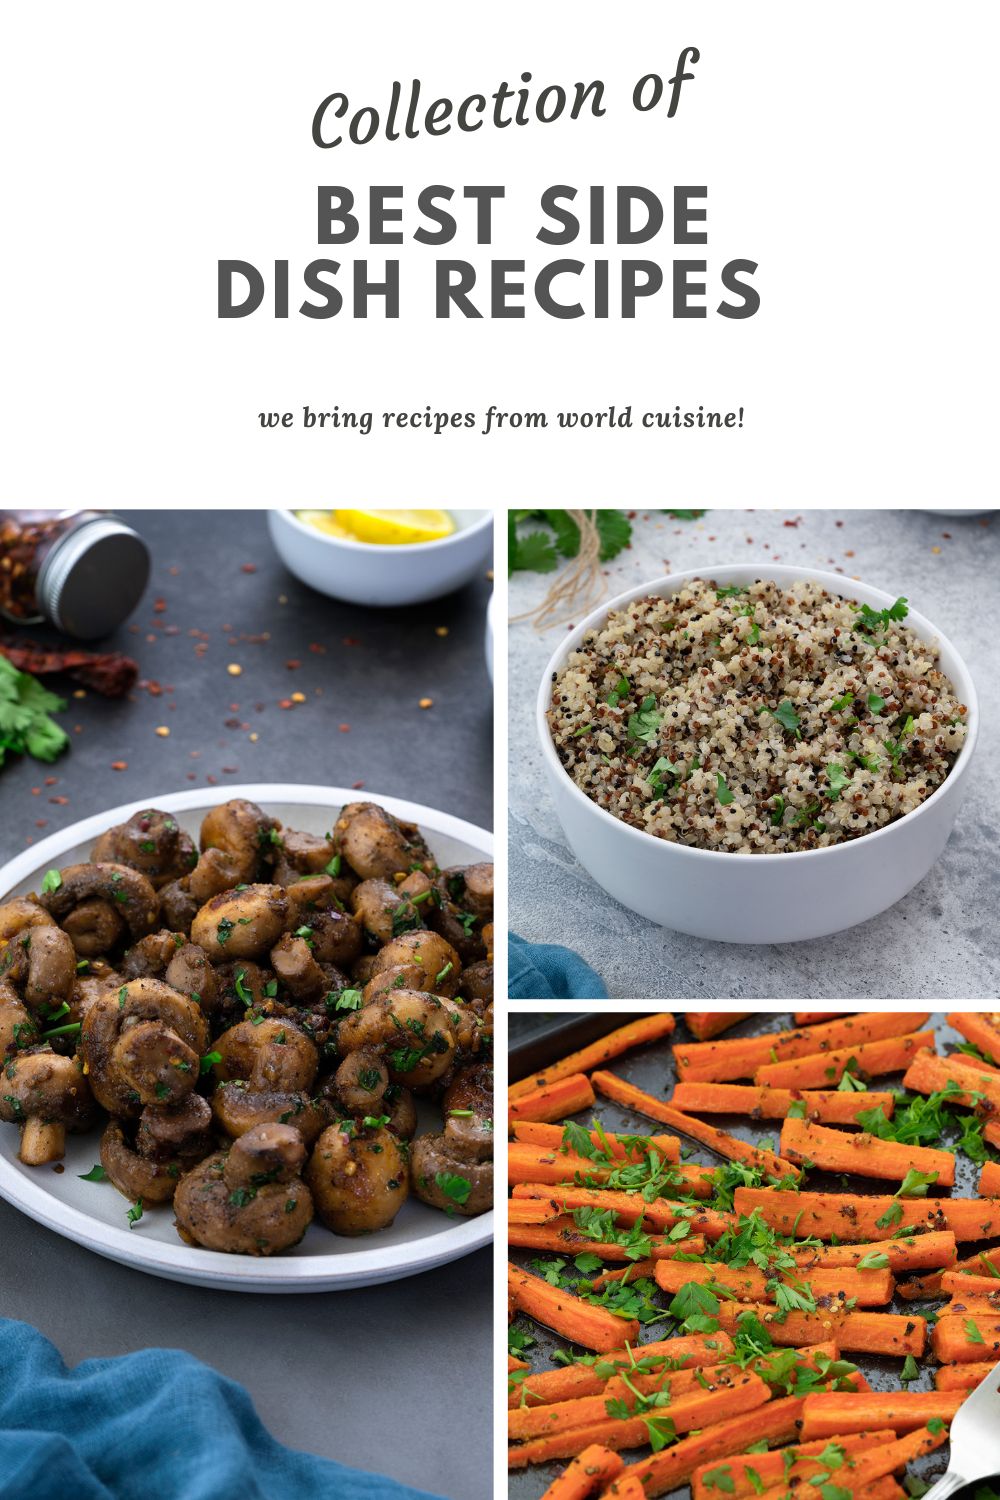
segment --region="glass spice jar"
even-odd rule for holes
[[[148,580],[150,565],[149,551],[141,536],[110,512],[91,510],[0,510],[0,615],[19,625],[48,622],[72,637],[89,640],[107,635],[125,620],[138,603]]]

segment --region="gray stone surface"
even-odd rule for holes
[[[50,770],[28,760],[0,771],[2,858],[76,819],[130,799],[216,782],[221,800],[237,781],[363,782],[365,793],[395,795],[439,807],[483,826],[492,826],[492,698],[483,655],[487,579],[439,602],[400,611],[364,610],[326,600],[289,576],[271,551],[262,514],[208,511],[142,512],[128,517],[152,544],[154,576],[133,623],[109,643],[138,657],[144,677],[165,687],[159,697],[138,689],[131,701],[73,700],[64,721],[80,727],[69,754]],[[363,1290],[307,1296],[240,1295],[177,1285],[104,1261],[30,1221],[0,1201],[0,1314],[29,1321],[55,1342],[68,1363],[159,1345],[184,1348],[248,1388],[266,1425],[281,1442],[395,1478],[452,1500],[486,1500],[491,1494],[491,1256],[487,1250],[417,1278]],[[290,711],[277,706],[294,691],[305,692],[307,703]],[[191,629],[207,634],[208,651],[198,658]],[[238,679],[225,671],[230,662],[244,666]],[[111,771],[113,760],[127,760],[128,771]]]
[[[875,919],[838,935],[795,945],[755,946],[716,944],[659,928],[619,906],[590,879],[569,850],[547,793],[533,719],[537,686],[559,631],[538,635],[530,624],[514,624],[510,632],[510,926],[528,940],[564,943],[580,952],[603,976],[612,996],[636,998],[996,998],[1000,992],[1000,953],[995,926],[1000,897],[1000,818],[996,782],[1000,725],[998,721],[1000,514],[983,522],[901,510],[710,511],[701,520],[680,522],[656,511],[637,513],[632,547],[607,566],[607,597],[674,570],[760,560],[838,570],[908,599],[946,632],[969,666],[980,694],[982,725],[966,801],[949,843],[934,869],[901,903]],[[546,594],[548,578],[515,573],[510,588],[510,614],[530,608]]]

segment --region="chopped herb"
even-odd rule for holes
[[[101,1164],[95,1164],[87,1174],[78,1174],[81,1180],[91,1182],[98,1182],[107,1180],[107,1174],[104,1168]]]
[[[143,1199],[140,1197],[132,1207],[128,1210],[126,1215],[130,1229],[134,1228],[137,1223],[143,1218]]]
[[[975,1321],[969,1318],[964,1325],[964,1329],[968,1342],[975,1344],[985,1344],[985,1340],[981,1334]]]
[[[868,695],[867,704],[869,711],[876,715],[880,714],[885,706],[886,700],[877,693],[873,692]]]
[[[606,700],[609,706],[617,707],[620,701],[631,693],[631,687],[626,677],[621,676],[616,685],[609,693]]]
[[[643,699],[640,709],[630,715],[627,726],[629,735],[635,740],[647,745],[651,744],[657,739],[663,715],[656,709],[656,696],[650,695]]]
[[[228,941],[231,936],[235,924],[229,918],[224,918],[220,920],[217,929],[217,940],[220,946],[224,946]]]
[[[335,854],[324,868],[324,873],[332,877],[336,877],[340,875],[341,871],[342,857],[340,854]]]
[[[913,1197],[923,1197],[927,1195],[927,1188],[936,1182],[939,1174],[935,1172],[923,1173],[911,1168],[907,1173],[900,1187],[894,1196],[898,1198]]]
[[[787,699],[782,701],[778,708],[773,711],[773,716],[786,731],[793,734],[797,740],[801,738],[800,719],[792,703]]]
[[[337,995],[334,1008],[343,1011],[360,1009],[363,1003],[363,995],[360,990],[352,988],[346,988]]]
[[[728,786],[722,774],[717,772],[717,799],[720,805],[726,806],[730,804],[735,800],[734,795]]]
[[[60,872],[56,869],[49,869],[46,873],[41,884],[41,889],[43,893],[51,893],[59,889],[62,884],[62,878]]]
[[[212,1051],[201,1057],[200,1062],[200,1072],[203,1076],[209,1073],[214,1066],[222,1062],[222,1055],[217,1051]]]
[[[464,1206],[468,1200],[472,1187],[471,1181],[463,1176],[452,1173],[436,1173],[434,1181],[447,1198],[460,1206]]]
[[[857,1266],[858,1270],[878,1270],[885,1269],[889,1264],[889,1256],[883,1252],[871,1252],[858,1261]]]

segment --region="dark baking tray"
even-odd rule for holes
[[[513,1083],[634,1019],[639,1013],[591,1013],[550,1020],[522,1041],[512,1041],[509,1052],[509,1077]],[[667,1098],[676,1081],[672,1045],[696,1040],[685,1025],[682,1012],[674,1009],[677,1025],[674,1036],[626,1053],[606,1066],[655,1097]],[[666,1129],[598,1095],[594,1109],[573,1117],[582,1124],[595,1115],[606,1129],[636,1134]],[[538,1500],[567,1462],[563,1461],[509,1473],[510,1500]],[[723,1130],[748,1141],[772,1140],[776,1151],[781,1121],[750,1122],[743,1116],[704,1116]],[[902,1361],[888,1357],[848,1355],[868,1378],[874,1390],[896,1390]],[[565,1341],[521,1314],[515,1324],[533,1334],[537,1344],[523,1356],[537,1369],[550,1368],[553,1351],[567,1347]],[[789,1012],[761,1012],[722,1033],[727,1038],[793,1028],[794,1022]],[[819,1190],[880,1194],[887,1190],[887,1185],[856,1177],[814,1173],[812,1179]],[[979,1168],[957,1152],[954,1197],[976,1195]],[[908,1471],[931,1484],[946,1468],[947,1447],[910,1466]],[[924,1029],[934,1030],[940,1051],[952,1048],[963,1039],[947,1023],[943,1014],[934,1013]],[[718,1165],[720,1160],[694,1142],[687,1142],[686,1163]],[[925,1355],[919,1378],[907,1387],[912,1390],[933,1390],[933,1364]],[[913,1303],[896,1298],[886,1311],[923,1312],[937,1303]],[[873,1090],[900,1087],[902,1075],[888,1075],[873,1082]],[[519,1249],[510,1251],[511,1260],[527,1267],[537,1253]],[[647,1457],[651,1449],[627,1449],[622,1455],[628,1463]],[[661,1324],[640,1331],[640,1343],[662,1336]],[[691,1490],[686,1486],[674,1492],[671,1500],[689,1500]]]

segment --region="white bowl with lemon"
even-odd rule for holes
[[[327,595],[351,603],[377,607],[410,605],[438,598],[460,588],[492,565],[492,512],[484,510],[374,509],[300,510],[271,510],[267,516],[271,539],[283,563],[301,581]]]

